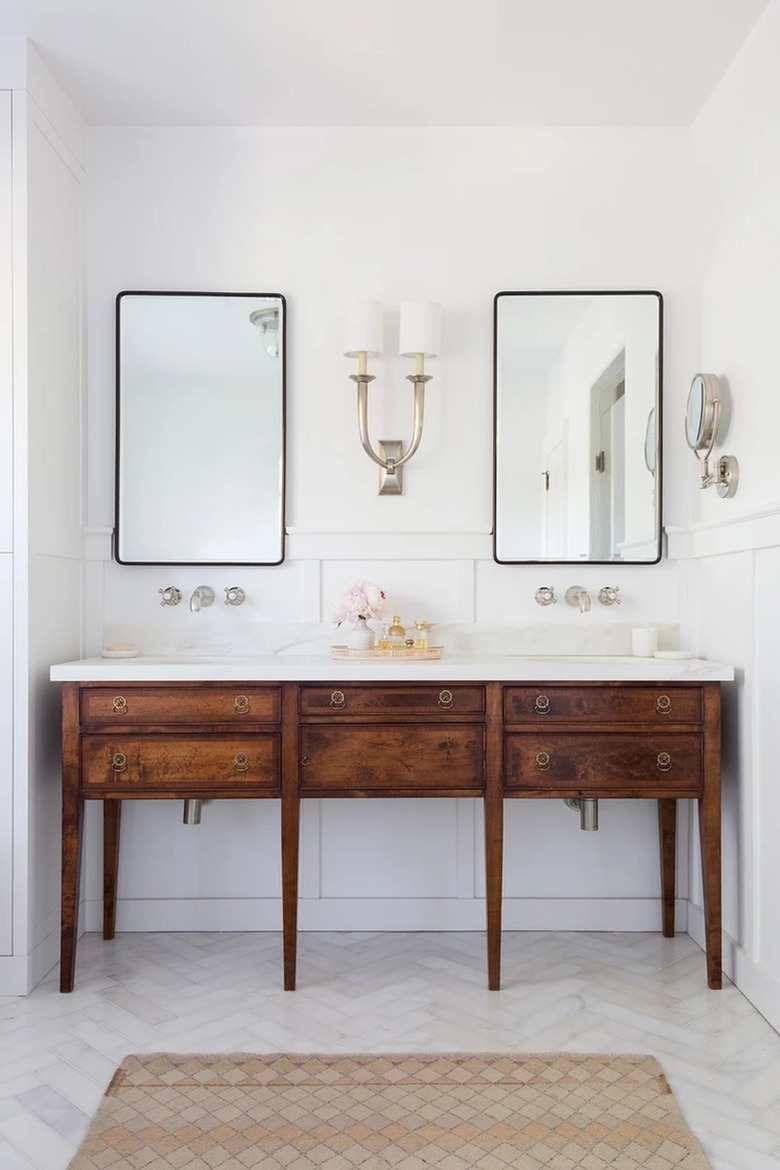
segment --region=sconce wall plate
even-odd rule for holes
[[[720,498],[732,498],[736,492],[739,480],[739,466],[736,458],[728,455],[718,456],[714,462],[714,468],[710,464],[710,458],[717,439],[721,415],[722,395],[719,377],[713,374],[699,373],[693,379],[689,392],[686,410],[685,425],[686,441],[695,454],[701,465],[699,488],[704,489],[714,485]]]
[[[379,456],[386,462],[386,466],[380,466],[378,470],[378,495],[403,495],[403,466],[398,463],[403,454],[403,441],[381,441],[377,443]]]

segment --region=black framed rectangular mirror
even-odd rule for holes
[[[122,564],[207,564],[274,565],[284,559],[286,301],[278,294],[123,291],[116,300],[116,512],[115,557]]]
[[[661,553],[662,295],[655,291],[500,292],[494,299],[494,559],[500,563],[658,563]]]

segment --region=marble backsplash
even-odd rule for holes
[[[330,646],[344,641],[344,631],[330,623],[244,623],[233,625],[228,634],[224,628],[209,627],[202,616],[186,622],[142,624],[110,624],[105,627],[104,646],[133,646],[141,655],[159,657],[213,654],[242,656],[263,656],[328,655]],[[568,622],[511,626],[482,623],[444,623],[433,625],[429,632],[429,644],[443,646],[445,653],[458,656],[503,654],[524,655],[630,655],[632,624],[593,625]],[[679,627],[674,624],[658,624],[658,649],[669,650],[679,649]],[[382,623],[375,623],[378,632]]]

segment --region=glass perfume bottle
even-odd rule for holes
[[[405,629],[400,623],[400,615],[394,615],[393,622],[388,631],[391,648],[402,647],[405,645],[406,632]]]
[[[414,647],[418,649],[424,649],[428,647],[428,633],[429,623],[422,621],[415,621],[415,628]]]

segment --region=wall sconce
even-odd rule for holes
[[[345,356],[358,359],[358,373],[349,376],[357,385],[358,426],[362,445],[367,454],[379,467],[379,495],[401,495],[403,490],[402,468],[417,451],[422,437],[425,385],[432,379],[424,370],[425,357],[436,357],[440,351],[440,305],[426,302],[405,302],[401,304],[399,350],[401,357],[415,357],[415,372],[406,377],[414,385],[413,428],[411,442],[405,451],[401,441],[378,441],[378,452],[373,449],[368,435],[368,387],[375,377],[367,373],[367,360],[383,354],[383,307],[378,301],[353,302],[349,308],[347,319],[347,346]]]
[[[728,455],[717,456],[714,467],[710,467],[710,457],[718,435],[722,398],[720,382],[715,374],[697,373],[691,384],[686,408],[685,431],[687,442],[702,465],[699,483],[700,489],[705,489],[714,484],[720,498],[733,498],[738,486],[739,468],[737,458]]]
[[[265,351],[270,357],[276,359],[279,355],[279,331],[280,319],[279,308],[275,306],[270,306],[254,310],[249,315],[249,321],[260,330]]]

